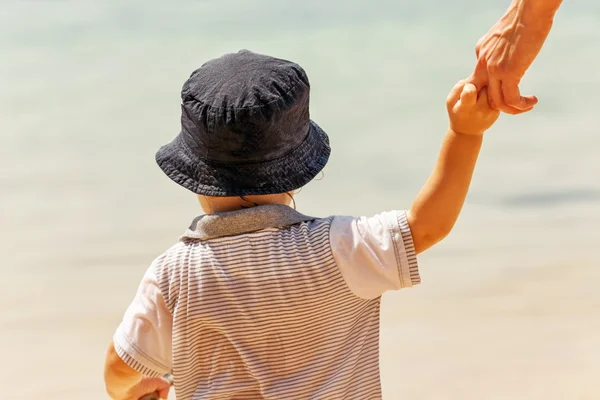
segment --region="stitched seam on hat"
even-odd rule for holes
[[[207,144],[205,147],[206,158],[208,155],[210,146],[211,138],[211,132],[214,127],[214,112],[212,112],[212,108],[209,106],[207,113],[207,128],[206,132],[207,136]],[[198,163],[194,171],[194,176],[198,176],[198,173],[201,167],[201,163]],[[198,181],[194,191],[197,192],[201,184],[199,180]]]
[[[183,147],[185,156],[187,157],[190,162],[193,162],[193,160],[192,156],[194,153],[188,145],[183,137],[180,138],[180,143],[182,146]]]

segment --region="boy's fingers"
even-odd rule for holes
[[[460,98],[466,81],[462,80],[457,83],[454,86],[450,92],[450,93],[447,99],[447,103],[454,105]]]
[[[476,87],[472,84],[466,84],[464,87],[460,96],[461,105],[464,106],[468,107],[472,107],[476,104],[477,100],[477,91]]]

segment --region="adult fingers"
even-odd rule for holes
[[[498,109],[504,104],[503,96],[501,88],[501,84],[499,80],[495,78],[490,77],[488,84],[487,96],[488,98],[488,103],[491,108]]]
[[[518,88],[518,83],[507,81],[502,81],[501,83],[502,91],[504,102],[507,106],[522,111],[529,111],[537,104],[538,100],[535,96],[521,96],[519,86]]]
[[[487,94],[488,96],[488,103],[490,107],[505,113],[513,115],[520,114],[525,111],[520,110],[505,103],[504,97],[502,89],[502,84],[500,80],[492,77],[490,77],[489,81]]]
[[[488,95],[488,88],[486,87],[484,87],[479,91],[478,96],[476,102],[480,105],[484,105],[488,103],[489,102]]]

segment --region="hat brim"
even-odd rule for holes
[[[292,151],[276,159],[260,162],[244,164],[230,164],[220,163],[199,158],[189,152],[180,134],[170,143],[160,148],[156,154],[156,162],[165,174],[176,183],[197,194],[222,197],[229,196],[241,196],[260,195],[284,193],[301,188],[313,179],[327,164],[331,151],[327,134],[315,123],[311,120],[309,131],[304,141]]]

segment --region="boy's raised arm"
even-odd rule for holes
[[[452,90],[447,99],[447,105],[450,122],[450,126],[443,142],[441,151],[433,172],[416,198],[407,214],[408,221],[417,255],[442,240],[451,231],[463,206],[470,184],[481,146],[483,134],[498,118],[499,112],[488,107],[486,89],[481,90],[478,96],[476,87],[461,81]]]

